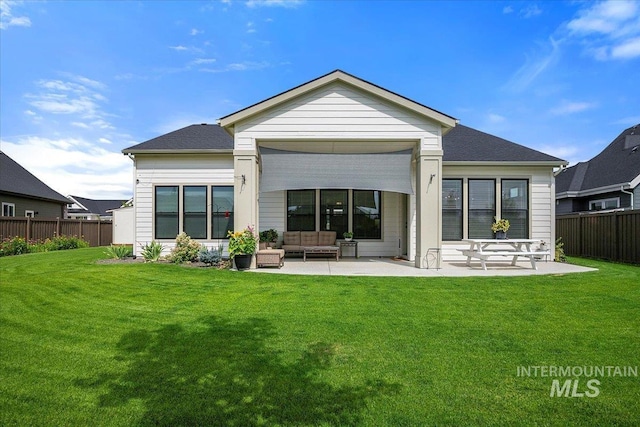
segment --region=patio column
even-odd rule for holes
[[[416,164],[416,247],[415,267],[420,268],[427,268],[427,264],[424,260],[428,248],[441,248],[441,210],[442,164],[442,150],[421,150],[418,156]]]
[[[252,226],[256,232],[259,230],[258,203],[259,168],[258,161],[258,155],[256,150],[234,150],[234,231],[244,230],[248,226]],[[251,267],[255,269],[255,256]]]

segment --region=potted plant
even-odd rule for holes
[[[252,257],[256,249],[258,241],[258,237],[254,232],[252,227],[249,226],[242,231],[228,232],[229,242],[229,255],[235,262],[237,270],[245,270],[250,268]]]
[[[278,239],[278,234],[277,230],[273,229],[269,229],[261,232],[259,233],[261,243],[262,242],[266,242],[268,247],[272,247],[274,246]]]
[[[510,222],[506,219],[499,219],[499,221],[496,217],[496,221],[492,224],[491,228],[492,230],[495,234],[496,239],[506,239],[507,237],[507,232],[510,227]]]
[[[344,232],[343,235],[344,238],[347,242],[352,240],[353,238],[353,232],[346,231],[348,232]]]

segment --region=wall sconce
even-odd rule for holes
[[[433,180],[436,175],[437,174],[433,173],[430,176],[430,178],[429,183],[431,184]]]

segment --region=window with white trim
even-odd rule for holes
[[[463,179],[442,179],[442,239],[445,241],[455,241],[463,239]]]
[[[25,210],[25,217],[27,217],[34,218],[35,216],[35,212],[32,210]]]
[[[2,216],[10,217],[14,217],[15,215],[15,205],[14,203],[10,203],[2,202]]]
[[[610,209],[615,209],[620,207],[620,197],[612,198],[597,200],[589,201],[589,211],[596,210],[594,211]]]

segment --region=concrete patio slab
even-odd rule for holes
[[[563,274],[597,271],[596,269],[555,262],[537,262],[538,270],[533,270],[529,261],[525,260],[513,266],[508,262],[487,262],[487,271],[483,270],[479,262],[472,262],[470,267],[466,266],[464,261],[454,262],[443,262],[440,269],[421,269],[415,268],[414,263],[406,260],[390,258],[371,258],[363,257],[358,259],[352,258],[341,258],[338,262],[333,258],[308,258],[306,262],[297,258],[285,258],[285,265],[281,268],[260,268],[251,272],[264,273],[311,275],[366,276],[426,277],[511,276],[536,275]]]

